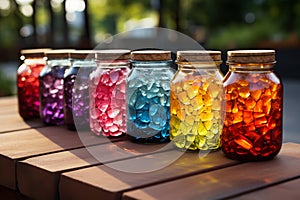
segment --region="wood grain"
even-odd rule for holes
[[[300,168],[295,166],[300,166],[300,145],[298,144],[289,143],[283,145],[283,148],[279,156],[272,160],[263,162],[247,163],[197,175],[145,188],[127,192],[123,196],[125,200],[134,199],[200,199],[198,198],[207,199],[220,199],[232,197],[245,193],[293,178],[300,175]]]
[[[124,191],[131,190],[153,184],[158,184],[162,182],[180,178],[207,171],[238,164],[238,162],[225,158],[221,152],[219,151],[210,154],[204,158],[200,158],[197,152],[190,152],[186,153],[180,158],[177,161],[166,167],[156,171],[145,173],[128,173],[115,170],[104,165],[102,166],[86,168],[62,174],[59,187],[60,199],[99,199],[100,197],[104,199],[120,199]],[[157,154],[158,160],[153,159],[153,155],[145,156],[112,163],[114,166],[123,165],[128,165],[133,167],[138,160],[146,157],[149,161],[152,161],[151,166],[155,166],[168,159],[175,151],[168,151]]]
[[[100,164],[133,157],[140,156],[145,153],[150,153],[161,148],[166,144],[150,145],[142,145],[125,141],[120,141],[113,143],[107,143],[99,145],[67,151],[60,152],[31,158],[17,163],[17,175],[18,187],[21,193],[31,198],[36,199],[50,200],[58,198],[58,189],[59,177],[62,172],[70,171],[76,169]]]
[[[0,134],[0,185],[2,185],[12,189],[16,189],[16,176],[15,169],[16,161],[24,159],[31,157],[50,153],[78,148],[83,147],[82,138],[79,138],[78,134],[75,132],[67,130],[65,127],[44,127],[46,128],[31,129],[27,130],[10,132],[11,133]],[[104,142],[101,138],[97,137],[92,134],[88,134],[84,139],[84,144],[88,144],[90,145],[103,143]]]

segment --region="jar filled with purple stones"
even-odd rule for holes
[[[127,114],[127,133],[129,138],[135,142],[148,143],[159,143],[169,141],[169,126],[170,114],[169,110],[170,106],[170,81],[174,74],[174,70],[172,70],[170,66],[172,61],[170,51],[162,51],[154,50],[152,51],[135,51],[131,52],[132,65],[133,69],[127,79],[127,94],[126,98]]]
[[[50,50],[45,53],[46,57],[48,58],[46,67],[41,71],[39,79],[40,85],[40,116],[43,122],[47,125],[59,125],[64,124],[64,112],[63,108],[64,100],[64,92],[63,88],[64,76],[65,70],[71,66],[70,55],[71,50]]]
[[[70,53],[72,64],[69,70],[66,70],[64,77],[64,119],[65,123],[70,130],[75,130],[77,127],[77,130],[89,130],[89,89],[88,83],[89,79],[89,75],[96,67],[95,56],[95,52],[91,50],[77,50]]]
[[[90,101],[90,125],[91,131],[98,135],[102,135],[108,137],[116,137],[125,135],[126,131],[126,102],[125,98],[126,90],[126,79],[130,70],[129,66],[130,50],[121,50],[115,49],[113,50],[96,50],[96,56],[97,68],[90,75],[89,81]]]
[[[282,144],[282,125],[283,87],[281,81],[274,72],[275,60],[275,50],[238,50],[236,51],[228,51],[228,58],[227,63],[229,66],[229,71],[225,77],[224,82],[225,92],[226,110],[223,130],[221,138],[222,149],[226,156],[235,159],[245,161],[256,161],[270,159],[277,155],[281,148]]]
[[[177,51],[177,58],[178,70],[171,82],[170,109],[170,137],[175,146],[179,148],[193,150],[218,150],[220,147],[220,137],[223,123],[221,110],[222,104],[224,98],[222,82],[223,76],[219,70],[219,66],[221,63],[221,51],[206,51]]]
[[[39,118],[40,103],[39,98],[39,75],[41,71],[46,65],[46,61],[44,57],[44,52],[51,49],[27,49],[25,50],[21,50],[21,60],[23,61],[22,65],[18,68],[17,73],[17,78],[18,100],[19,112],[20,116],[24,119],[28,119]]]

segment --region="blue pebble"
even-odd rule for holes
[[[152,104],[149,109],[149,112],[150,116],[154,116],[158,110],[158,105],[156,104]]]
[[[155,130],[159,131],[163,128],[161,126],[152,122],[149,124],[149,127]]]
[[[147,128],[148,124],[148,123],[143,122],[138,119],[137,119],[134,121],[137,127],[140,128]]]
[[[131,120],[135,120],[136,118],[136,111],[134,107],[133,106],[129,106],[128,108],[129,118]]]

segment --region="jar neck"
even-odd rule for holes
[[[133,61],[131,62],[133,67],[136,68],[170,68],[171,62],[173,61],[169,60],[165,60],[167,61]]]
[[[229,69],[230,71],[243,72],[247,72],[251,71],[260,72],[273,71],[275,65],[273,64],[231,64],[229,65]]]
[[[113,61],[109,60],[97,60],[96,62],[96,66],[100,68],[124,68],[129,67],[129,61],[127,60],[111,60]]]
[[[179,70],[182,69],[209,69],[213,70],[215,69],[219,69],[219,67],[221,63],[217,62],[177,62]]]
[[[85,60],[78,59],[74,59],[72,63],[73,63],[72,66],[73,67],[96,67],[96,62],[92,59],[83,59]]]
[[[48,66],[52,67],[57,66],[71,66],[71,62],[70,59],[52,59],[47,61]]]
[[[45,59],[41,58],[26,58],[24,61],[24,62],[26,65],[39,64],[44,64],[42,65],[46,64],[46,63]]]

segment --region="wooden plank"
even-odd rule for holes
[[[286,182],[270,187],[260,190],[249,193],[239,196],[230,199],[248,200],[252,200],[271,199],[275,200],[278,199],[280,200],[285,199],[298,199],[300,195],[300,190],[299,192],[300,184],[300,178],[294,180]]]
[[[9,96],[7,97],[1,97],[0,100],[0,108],[3,106],[17,105],[18,103],[17,97],[15,96]]]
[[[39,155],[66,150],[83,147],[83,143],[88,145],[99,144],[107,141],[101,138],[97,137],[92,134],[87,134],[82,144],[82,138],[80,138],[76,132],[67,130],[65,127],[44,127],[46,128],[33,129],[18,131],[13,132],[4,134],[0,134],[0,185],[2,185],[12,189],[16,189],[16,170],[15,166],[17,161],[23,159]]]
[[[86,148],[82,148],[69,151],[65,151],[31,158],[17,163],[17,177],[18,187],[21,193],[31,198],[36,199],[50,200],[58,198],[58,189],[59,177],[61,173],[67,171],[94,165],[132,157],[140,155],[140,152],[145,153],[154,151],[162,147],[164,145],[142,145],[125,141],[121,141],[113,143],[108,143],[100,145],[88,147],[88,151]],[[94,152],[101,156],[101,160],[93,157],[89,152]],[[119,147],[126,149],[131,149],[130,153],[127,151],[122,151]]]
[[[300,164],[300,144],[289,143],[284,145],[282,150],[279,156],[272,160],[263,162],[246,163],[244,164],[193,176],[145,188],[127,192],[124,195],[124,199],[128,200],[131,199],[208,199],[222,199],[232,197],[236,195],[248,192],[290,179],[300,175],[300,168],[298,167]]]
[[[199,158],[199,154],[196,152],[187,152],[183,154],[183,156],[165,168],[151,172],[145,173],[128,173],[115,170],[104,165],[63,173],[61,177],[59,188],[60,199],[92,199],[120,199],[122,195],[122,192],[145,186],[179,178],[192,175],[192,174],[199,173],[233,165],[239,163],[236,161],[230,160],[224,157],[222,153],[219,151],[210,154],[204,158]],[[122,165],[128,165],[128,167],[135,167],[135,165],[141,158],[146,164],[151,162],[151,166],[159,164],[169,159],[176,150],[158,153],[156,157],[160,159],[153,159],[153,155],[151,155],[110,163],[115,166]]]
[[[19,115],[17,112],[13,111],[13,112],[0,115],[0,133],[11,132],[17,130],[21,130],[25,129],[34,128],[43,127],[44,125],[41,121],[37,119],[37,120],[24,121]]]
[[[28,120],[24,121],[20,116],[18,113],[18,104],[16,96],[12,96],[14,97],[8,97],[0,98],[0,133],[4,133],[13,131],[18,130],[20,130],[32,128],[42,127],[45,125],[39,119],[33,120]]]
[[[1,105],[0,108],[0,116],[3,115],[13,113],[18,113],[18,106],[14,104],[10,105],[3,105],[5,106]]]
[[[6,200],[30,200],[30,199],[13,190],[8,189],[4,187],[0,186],[0,195],[1,199]]]

